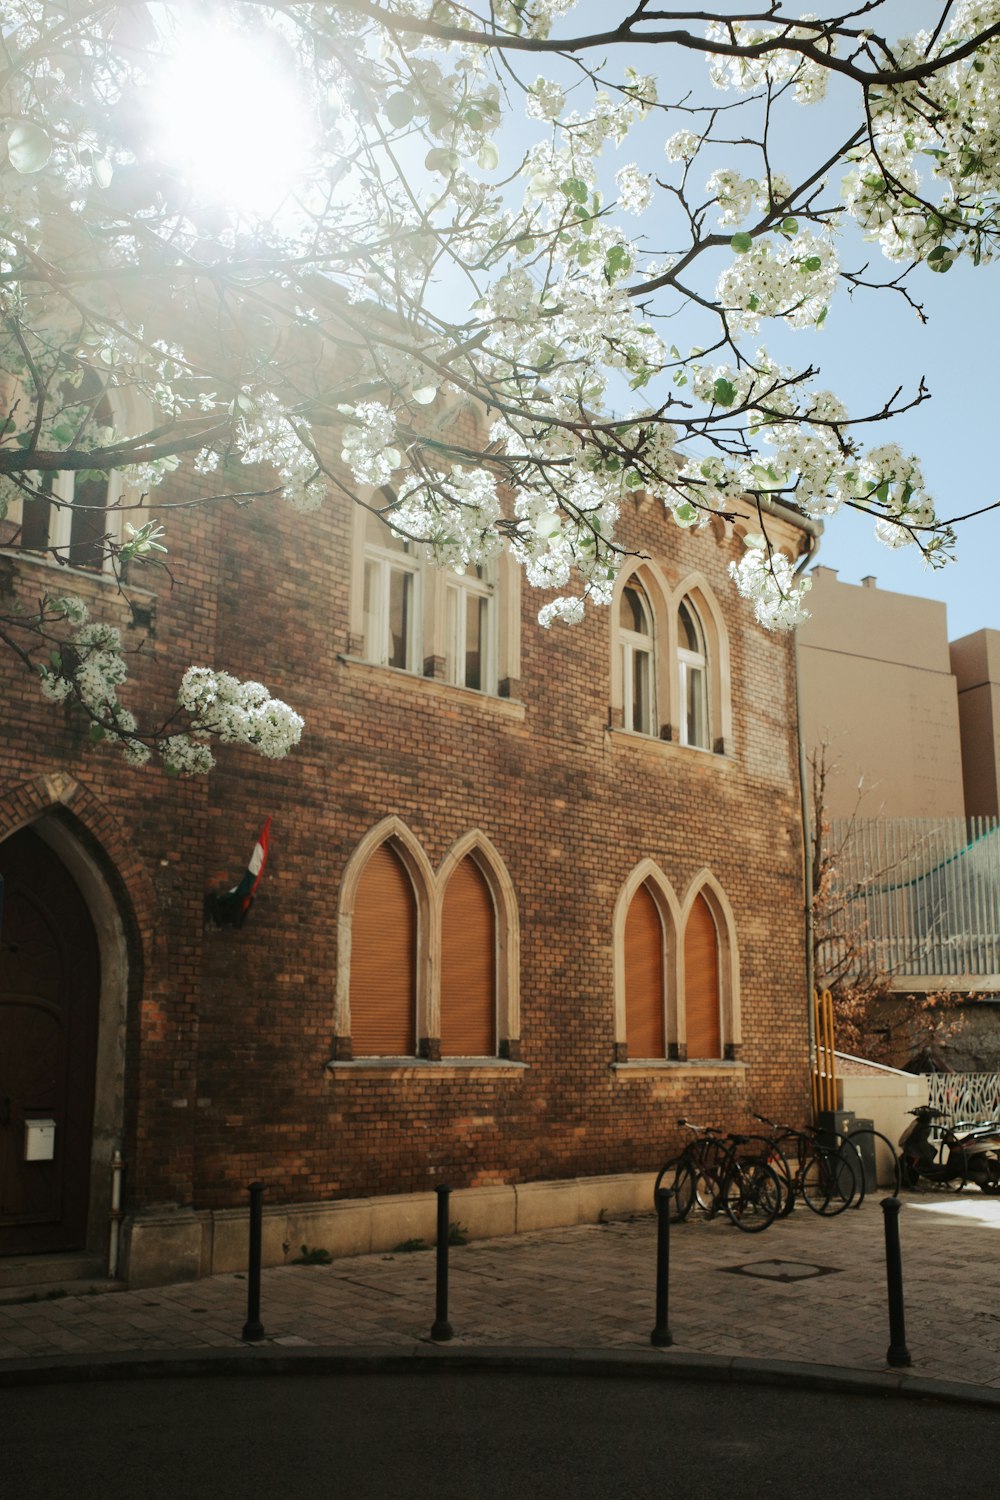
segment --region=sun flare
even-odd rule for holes
[[[280,38],[267,32],[240,34],[229,25],[187,18],[175,26],[151,82],[147,103],[152,130],[151,145],[156,156],[182,172],[198,199],[230,207],[247,214],[266,217],[276,212],[310,170],[317,137],[306,82],[297,76]]]

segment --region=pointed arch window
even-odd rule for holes
[[[622,699],[624,727],[637,733],[652,734],[656,733],[653,614],[645,591],[637,580],[632,580],[622,591],[619,607],[619,636],[622,664]]]
[[[680,706],[680,740],[682,744],[701,749],[710,749],[712,744],[709,717],[708,657],[705,631],[698,613],[690,599],[684,599],[678,607],[678,667]]]
[[[371,855],[360,878],[355,899],[351,941],[350,990],[351,1042],[354,1056],[414,1056],[416,1049],[416,990],[417,908],[413,887],[402,861],[388,842],[379,846]]]
[[[647,882],[636,889],[629,906],[624,931],[625,1023],[628,1059],[661,1058],[666,1056],[665,989],[665,933],[658,905]]]
[[[410,1057],[418,1064],[444,1060],[520,1062],[520,946],[517,896],[502,861],[487,837],[477,830],[467,833],[453,846],[436,876],[420,844],[402,822],[393,815],[371,830],[348,863],[341,888],[332,1067],[386,1057],[395,1067]]]
[[[720,977],[720,943],[716,919],[704,895],[699,893],[691,908],[685,928],[684,951],[686,1037],[688,1059],[722,1058],[723,1052]]]
[[[468,855],[455,867],[444,892],[441,916],[440,1056],[488,1057],[497,1055],[497,925],[492,893],[476,861]]]

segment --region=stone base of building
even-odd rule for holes
[[[332,1259],[393,1249],[406,1241],[420,1240],[433,1245],[436,1232],[437,1194],[426,1193],[295,1204],[263,1204],[262,1263],[266,1268],[290,1263],[306,1251],[326,1251]],[[528,1231],[598,1222],[602,1216],[651,1211],[655,1173],[611,1175],[455,1190],[450,1198],[450,1217],[468,1239],[502,1236]],[[199,1212],[167,1209],[140,1213],[125,1222],[123,1276],[134,1289],[247,1269],[249,1208]]]

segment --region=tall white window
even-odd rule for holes
[[[495,588],[488,570],[479,565],[463,574],[448,577],[446,601],[447,615],[446,676],[450,683],[490,694],[497,692]]]
[[[378,666],[385,666],[491,697],[516,696],[520,658],[520,605],[516,567],[501,554],[460,574],[432,564],[423,545],[395,535],[379,514],[358,506],[353,523],[352,579],[348,636],[349,654]],[[392,497],[386,492],[387,505],[392,506]]]
[[[386,527],[379,526],[379,543],[366,542],[364,568],[364,628],[365,656],[370,662],[417,673],[422,669],[420,619],[420,571],[410,543],[393,537]]]
[[[708,668],[704,629],[700,620],[689,600],[681,601],[678,611],[678,662],[681,712],[680,737],[682,744],[703,749],[711,748],[708,706]]]
[[[104,541],[119,539],[120,513],[108,509],[120,491],[117,475],[66,470],[43,474],[35,495],[21,500],[21,544],[26,550],[39,552],[76,568],[99,573],[110,567]],[[93,437],[96,428],[114,428],[114,414],[98,378],[88,371],[82,378],[71,377],[62,385],[60,420],[67,433],[79,431]]]
[[[622,698],[624,727],[639,733],[654,734],[656,730],[654,691],[654,644],[651,609],[644,591],[637,582],[624,587],[621,596],[619,618],[619,636],[622,654]]]

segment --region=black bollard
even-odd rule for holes
[[[244,1341],[261,1341],[264,1337],[264,1329],[260,1319],[260,1291],[262,1248],[262,1211],[264,1186],[259,1181],[249,1185],[250,1205],[247,1306],[247,1320],[243,1326],[242,1337]]]
[[[887,1353],[887,1364],[896,1367],[911,1366],[911,1356],[906,1344],[901,1255],[899,1232],[899,1215],[902,1205],[898,1197],[888,1197],[881,1201],[884,1218],[890,1332],[890,1342]]]
[[[450,1187],[440,1184],[436,1188],[437,1196],[436,1293],[436,1317],[429,1336],[433,1341],[449,1341],[453,1336],[453,1328],[448,1319],[448,1258],[450,1225],[449,1208]]]
[[[656,1304],[656,1324],[650,1335],[651,1344],[658,1347],[669,1347],[674,1343],[668,1324],[669,1286],[669,1225],[672,1194],[669,1190],[661,1189],[656,1192],[657,1227]]]

